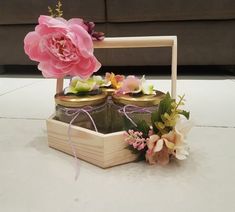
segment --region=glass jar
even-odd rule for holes
[[[112,120],[111,125],[111,132],[115,132],[124,130],[125,128],[125,124],[127,119],[126,114],[135,124],[139,121],[144,120],[150,125],[151,125],[151,113],[158,109],[159,102],[163,99],[165,94],[163,92],[157,91],[156,90],[156,95],[140,95],[136,94],[134,95],[124,94],[120,95],[114,94],[112,96],[112,102],[110,106],[111,120]]]
[[[108,132],[112,132],[112,121],[111,117],[112,117],[111,113],[112,97],[113,93],[117,90],[115,88],[111,87],[103,87],[100,89],[104,92],[107,92],[108,97],[107,98],[107,108],[108,124]]]
[[[107,93],[103,92],[96,95],[84,95],[80,96],[59,94],[55,95],[56,109],[56,119],[66,123],[70,123],[73,118],[72,124],[78,126],[88,129],[95,130],[93,123],[89,116],[89,114],[94,121],[97,128],[98,132],[104,133],[108,133],[108,125],[107,106],[106,101],[107,97]]]

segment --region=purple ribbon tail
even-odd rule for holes
[[[77,109],[74,113],[74,110],[66,110],[66,115],[72,116],[75,115],[71,121],[70,121],[67,133],[68,137],[68,142],[70,145],[73,155],[75,159],[75,180],[76,182],[80,174],[80,161],[77,156],[77,154],[75,148],[71,139],[71,127],[73,122],[74,122],[81,112],[85,113],[89,118],[93,125],[96,132],[98,132],[96,125],[93,119],[87,110],[83,109]],[[71,111],[72,111],[72,113],[68,113]]]

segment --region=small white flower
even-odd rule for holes
[[[177,159],[182,160],[186,159],[189,154],[188,149],[189,151],[189,148],[187,142],[185,138],[188,133],[193,126],[193,122],[186,119],[182,117],[180,117],[177,121],[177,122],[174,129],[176,137],[174,149],[174,154]]]
[[[145,78],[145,76],[143,76],[141,80],[141,89],[144,94],[151,95],[155,95],[156,93],[154,90],[154,88],[153,84],[148,83]]]

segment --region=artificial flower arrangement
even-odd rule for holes
[[[140,120],[134,126],[130,121],[128,127],[126,127],[125,137],[125,141],[128,142],[131,148],[141,153],[141,157],[144,154],[147,161],[151,164],[158,163],[164,165],[168,163],[172,157],[181,160],[186,159],[189,153],[188,150],[188,145],[186,141],[186,136],[192,126],[192,122],[189,119],[189,112],[180,109],[180,106],[184,105],[184,96],[179,96],[179,103],[170,97],[169,93],[167,93],[162,101],[160,102],[158,110],[152,113],[151,116],[152,125],[148,125],[144,120]]]
[[[120,95],[121,94],[129,94],[136,95],[134,94],[152,95],[156,94],[153,84],[147,82],[144,75],[140,80],[138,77],[131,75],[126,77],[123,75],[116,75],[113,73],[106,72],[104,79],[102,76],[98,75],[93,75],[90,77],[85,79],[78,76],[73,77],[70,82],[69,86],[65,88],[64,93],[65,94],[73,94],[77,95],[84,94],[93,94],[97,93],[103,88],[111,88],[113,89],[113,93]]]
[[[101,65],[94,55],[93,40],[102,41],[104,38],[104,33],[94,31],[95,24],[92,22],[87,22],[79,18],[73,18],[69,20],[62,18],[63,12],[61,9],[62,5],[59,0],[55,10],[49,7],[49,11],[52,16],[41,15],[38,20],[38,24],[33,32],[29,32],[24,39],[24,50],[31,60],[39,62],[38,68],[46,78],[64,78],[66,75],[72,77],[69,86],[64,89],[63,95],[68,96],[72,95],[76,96],[91,95],[96,95],[106,89],[113,89],[113,94],[117,96],[143,97],[148,96],[156,97],[157,92],[152,84],[147,82],[144,76],[140,79],[134,76],[115,75],[114,73],[106,73],[104,78],[92,74],[98,71]],[[150,117],[150,123],[143,119],[133,121],[129,114],[137,111],[144,113],[145,109],[134,106],[134,110],[129,113],[124,110],[125,117],[123,129],[125,129],[124,138],[130,148],[141,156],[145,156],[146,160],[151,164],[159,163],[160,164],[167,164],[172,157],[180,160],[185,159],[188,155],[188,147],[186,141],[186,135],[192,126],[189,120],[189,112],[180,109],[180,106],[184,105],[184,96],[180,97],[178,102],[171,98],[169,93],[165,94],[161,93],[161,100],[154,111],[150,111],[148,117]],[[72,118],[68,131],[69,142],[71,140],[69,135],[70,127],[75,118]],[[81,111],[75,112],[75,117],[77,117]],[[73,150],[74,157],[77,157]],[[85,111],[86,115],[89,112]]]

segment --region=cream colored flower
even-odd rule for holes
[[[188,120],[181,117],[177,120],[177,122],[174,129],[175,139],[175,144],[173,153],[176,158],[180,160],[182,160],[186,159],[189,154],[188,149],[189,151],[188,145],[186,141],[186,136],[190,130],[193,126],[193,122]]]
[[[145,78],[145,76],[143,76],[141,80],[141,89],[143,93],[143,94],[150,95],[155,95],[156,93],[156,91],[154,89],[154,85],[150,83],[147,82]]]

